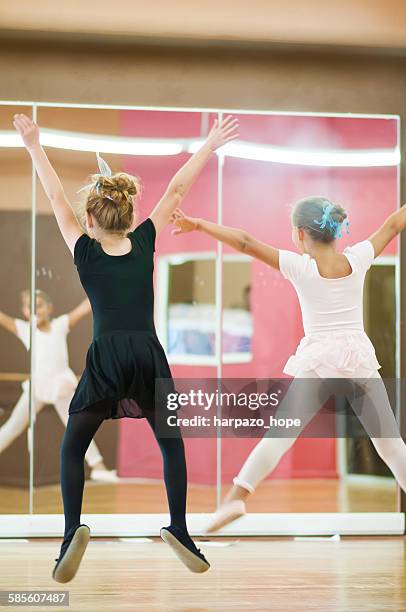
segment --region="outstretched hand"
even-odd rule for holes
[[[40,143],[39,129],[38,125],[31,120],[27,115],[23,114],[14,114],[13,124],[15,128],[21,136],[25,146],[27,149],[31,149]]]
[[[214,151],[225,144],[237,138],[238,138],[238,128],[239,124],[238,119],[234,119],[231,114],[219,123],[218,119],[215,120],[212,128],[207,137],[206,141],[210,148]]]
[[[178,207],[172,214],[169,221],[177,226],[172,232],[173,235],[177,235],[183,233],[187,233],[196,230],[198,227],[198,219],[196,218],[186,216]]]

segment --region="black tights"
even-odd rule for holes
[[[88,409],[70,415],[68,421],[61,447],[61,484],[65,518],[65,539],[80,523],[84,484],[84,457],[91,440],[108,413],[99,407],[96,409]],[[172,526],[176,526],[186,531],[186,508],[187,474],[183,439],[178,431],[178,437],[170,438],[159,437],[156,433],[153,420],[148,418],[149,422],[162,453],[165,483]]]

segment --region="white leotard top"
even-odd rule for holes
[[[319,332],[325,332],[345,330],[364,331],[363,316],[363,290],[365,275],[371,265],[374,258],[374,249],[372,244],[368,239],[346,248],[342,253],[347,257],[353,272],[346,277],[334,278],[323,278],[319,273],[316,261],[307,254],[300,255],[286,250],[279,250],[279,264],[281,273],[293,284],[299,298],[305,335],[309,336]]]

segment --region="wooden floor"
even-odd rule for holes
[[[263,483],[249,500],[247,508],[251,512],[396,512],[397,497],[394,479],[385,479],[350,481],[332,479],[324,480],[316,479],[274,480]],[[162,482],[130,482],[111,485],[88,481],[86,485],[84,499],[84,513],[158,513],[167,511],[166,493]],[[188,490],[188,512],[212,513],[216,507],[216,487],[190,484]],[[34,512],[39,513],[62,513],[60,489],[58,485],[35,487],[34,494]],[[28,491],[23,489],[0,487],[0,513],[28,513]],[[229,488],[225,485],[224,492]]]
[[[406,610],[405,538],[344,539],[339,542],[296,542],[291,539],[274,539],[217,540],[227,546],[210,547],[201,542],[197,544],[211,562],[212,568],[203,575],[191,574],[177,559],[167,545],[155,538],[151,543],[126,543],[116,540],[91,541],[77,576],[69,585],[58,585],[50,577],[54,557],[58,554],[59,541],[31,541],[27,543],[10,543],[0,540],[0,589],[32,590],[56,590],[64,586],[70,593],[70,608],[48,608],[52,610],[66,609],[72,612],[110,612],[131,611],[154,612],[269,611],[288,612],[292,611],[349,612],[398,612]],[[13,607],[12,610],[27,610],[27,607]]]

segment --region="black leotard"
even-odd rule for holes
[[[156,231],[152,219],[148,218],[129,234],[133,249],[125,255],[115,256],[106,253],[99,242],[85,234],[81,235],[75,244],[74,261],[82,284],[91,304],[93,313],[93,340],[86,357],[86,366],[69,408],[69,414],[109,401],[111,418],[131,417],[139,418],[154,414],[157,407],[155,388],[156,379],[168,379],[172,391],[173,385],[170,370],[165,354],[156,334],[153,315],[154,307],[153,276]]]

